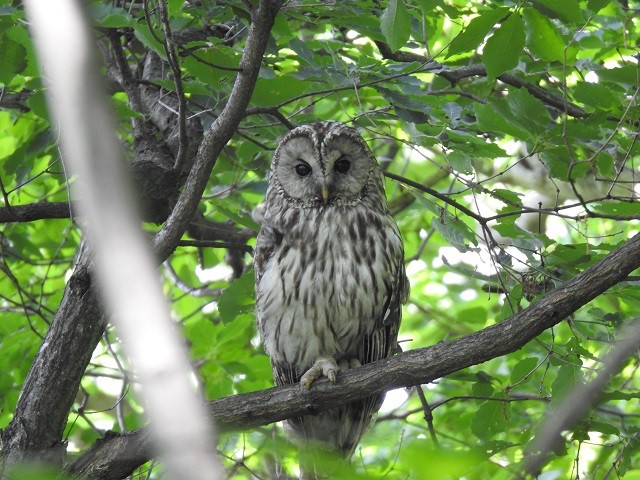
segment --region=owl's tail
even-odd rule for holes
[[[300,447],[300,463],[301,477],[314,480],[339,477],[336,472],[351,468],[348,461],[353,454],[363,435],[371,424],[373,416],[379,409],[384,398],[383,394],[349,403],[343,406],[325,411],[313,416],[306,416],[288,420],[285,424],[285,429],[290,436]]]

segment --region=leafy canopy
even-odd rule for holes
[[[453,205],[387,179],[387,195],[404,239],[412,293],[405,311],[400,337],[403,350],[422,347],[482,329],[513,314],[595,262],[638,231],[639,88],[640,5],[637,1],[577,0],[485,1],[473,0],[410,0],[334,2],[289,1],[277,15],[250,108],[262,107],[246,117],[216,163],[199,210],[210,222],[231,222],[254,234],[258,227],[249,214],[264,197],[268,162],[279,137],[293,124],[332,119],[357,125],[385,169],[431,187],[491,222],[490,230]],[[548,411],[575,385],[592,379],[624,323],[637,315],[640,303],[637,277],[613,288],[517,352],[452,375],[423,387],[426,404],[414,390],[391,393],[374,428],[366,435],[345,478],[508,479],[518,470],[523,451]],[[253,311],[253,275],[251,269],[231,283],[224,249],[179,247],[160,270],[176,321],[181,325],[208,400],[272,387],[269,362],[258,342]],[[67,218],[3,224],[0,240],[0,429],[10,422],[22,384],[63,295],[82,232]],[[68,201],[68,180],[49,125],[41,76],[19,2],[1,0],[0,5],[0,174],[4,207]],[[168,19],[175,38],[188,115],[208,127],[224,106],[236,76],[249,22],[246,2],[168,1]],[[545,478],[640,478],[639,361],[636,355],[611,381],[594,411],[568,432],[546,468]],[[83,451],[108,429],[134,429],[145,422],[116,332],[110,328],[94,353],[65,432],[71,453]],[[132,120],[144,120],[114,75],[109,35],[116,34],[126,60],[136,75],[152,53],[166,60],[165,35],[154,3],[92,0],[91,8],[124,148],[135,161]],[[231,478],[266,478],[273,474],[273,452],[289,475],[297,472],[297,453],[276,425],[222,436],[219,447]],[[177,89],[168,67],[167,74],[145,79],[170,97]],[[161,473],[154,463],[140,468],[155,478]],[[425,408],[434,414],[432,425],[425,421]],[[160,227],[146,222],[149,233]],[[247,266],[251,256],[239,256]]]

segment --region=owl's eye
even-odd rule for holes
[[[342,157],[338,159],[334,166],[335,171],[336,171],[340,173],[345,173],[350,169],[350,165],[351,165],[350,161],[343,156]]]
[[[295,165],[295,170],[298,175],[302,177],[306,176],[311,172],[311,168],[309,165],[302,163]]]

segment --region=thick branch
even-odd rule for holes
[[[44,340],[32,364],[17,403],[12,421],[2,433],[2,460],[6,465],[29,458],[36,458],[42,462],[60,463],[64,458],[66,446],[62,438],[69,410],[76,396],[81,377],[103,332],[105,324],[90,273],[91,267],[91,255],[83,241],[79,249],[74,273],[67,284],[62,300]]]
[[[281,3],[273,0],[262,0],[252,13],[252,20],[242,57],[239,64],[240,71],[224,110],[211,126],[201,144],[194,164],[186,181],[177,203],[167,221],[154,240],[154,246],[159,257],[164,259],[172,252],[194,214],[217,158],[224,147],[232,137],[237,127],[244,116],[256,83],[262,59],[272,25]]]
[[[210,412],[220,430],[253,428],[296,416],[313,414],[348,402],[396,388],[423,384],[460,370],[518,350],[545,330],[555,325],[584,305],[624,279],[634,270],[640,267],[640,233],[611,253],[529,307],[510,318],[472,334],[425,348],[410,351],[342,373],[336,386],[329,381],[318,381],[309,392],[294,385],[223,398],[210,403]],[[119,435],[114,434],[99,441],[68,467],[69,472],[104,479],[120,478],[149,459],[149,451],[146,427],[133,432]]]
[[[0,223],[23,222],[29,222],[44,219],[62,219],[70,217],[70,210],[68,202],[40,202],[29,204],[0,208]]]

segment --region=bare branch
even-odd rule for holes
[[[169,22],[167,5],[165,4],[165,0],[158,0],[158,8],[165,36],[164,43],[164,47],[172,72],[178,100],[178,124],[179,146],[175,160],[174,169],[178,171],[182,170],[184,161],[187,154],[189,140],[187,133],[186,111],[187,107],[182,81],[182,76],[176,53],[174,48],[175,44]]]
[[[550,92],[539,86],[521,79],[514,74],[504,73],[497,78],[506,84],[519,88],[523,87],[527,89],[531,95],[537,98],[547,105],[555,108],[561,112],[566,112],[568,115],[579,118],[590,116],[584,109],[570,102],[566,101],[561,97]],[[456,68],[449,68],[441,64],[434,63],[441,68],[434,69],[433,73],[446,79],[453,85],[457,84],[462,79],[475,76],[486,76],[486,67],[482,64],[477,64]],[[400,51],[393,52],[388,45],[381,42],[376,42],[377,47],[384,58],[400,62],[424,62],[428,61],[427,57],[412,52]]]
[[[518,350],[545,330],[557,324],[569,315],[619,282],[640,266],[640,233],[617,249],[513,317],[474,333],[429,347],[405,352],[390,358],[341,373],[337,385],[325,380],[317,381],[311,391],[301,390],[298,384],[218,399],[209,404],[210,412],[220,430],[248,429],[302,415],[312,415],[348,402],[397,388],[423,384],[466,368]],[[123,478],[109,473],[113,465],[120,472],[129,472],[149,459],[146,427],[130,433],[119,435],[114,434],[97,442],[68,467],[68,472],[103,479]],[[124,462],[130,462],[128,469],[123,469]]]
[[[40,202],[31,204],[12,206],[11,209],[7,208],[0,208],[0,223],[21,222],[29,222],[44,219],[53,219],[70,218],[70,210],[68,202]]]
[[[230,96],[224,109],[220,115],[213,123],[202,141],[194,164],[186,181],[177,203],[163,227],[154,240],[154,246],[160,259],[164,259],[172,252],[194,214],[216,160],[223,148],[232,137],[238,125],[243,118],[255,85],[269,34],[281,2],[274,0],[261,0],[259,4],[251,13],[252,21],[239,67],[240,69]]]

